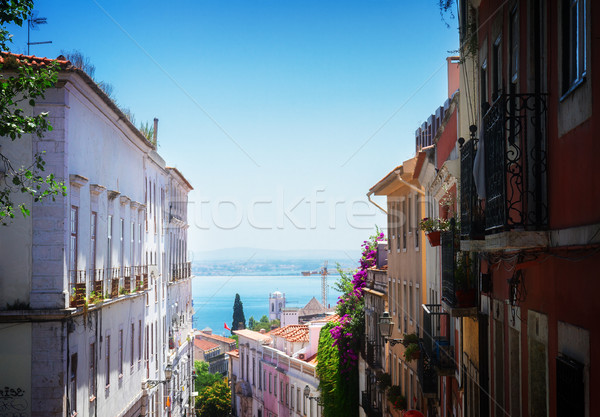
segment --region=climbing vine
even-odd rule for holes
[[[367,279],[368,269],[376,264],[377,243],[384,239],[384,234],[378,231],[361,245],[363,249],[358,269],[351,278],[344,272],[340,271],[341,278],[338,287],[344,291],[338,301],[336,312],[340,317],[339,321],[329,323],[321,330],[319,342],[317,373],[320,379],[320,388],[323,406],[323,417],[346,416],[350,417],[358,415],[359,402],[358,397],[358,359],[361,337],[364,333],[364,300],[363,295]]]

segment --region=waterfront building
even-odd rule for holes
[[[0,235],[0,244],[3,254],[0,265],[0,386],[20,394],[2,403],[25,416],[183,416],[192,411],[191,350],[188,343],[192,317],[190,268],[186,257],[187,225],[186,202],[191,186],[177,170],[168,168],[156,150],[158,120],[154,124],[154,137],[146,138],[87,74],[60,57],[56,60],[29,57],[39,66],[57,62],[59,66],[58,82],[36,101],[36,110],[47,111],[53,129],[41,138],[26,136],[14,142],[4,142],[3,151],[16,166],[31,164],[34,153],[45,152],[46,170],[65,182],[68,196],[36,203],[24,194],[16,197],[31,209],[31,217],[17,218]]]

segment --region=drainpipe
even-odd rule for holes
[[[399,181],[413,190],[421,194],[421,195],[425,195],[425,191],[424,191],[417,187],[409,183],[400,176],[402,175],[398,172],[396,172],[396,174],[398,178]]]
[[[371,199],[371,195],[374,193],[371,191],[370,191],[365,195],[367,195],[368,201],[374,205],[378,208],[384,213],[387,215],[388,214],[386,210],[384,209]]]

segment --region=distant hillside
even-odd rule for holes
[[[360,251],[354,250],[279,250],[260,249],[245,247],[232,248],[198,252],[194,252],[194,261],[219,261],[223,260],[232,261],[237,261],[300,260],[318,260],[322,263],[323,260],[329,260],[330,264],[335,265],[336,261],[345,264],[349,262],[357,262],[360,257]]]

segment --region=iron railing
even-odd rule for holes
[[[70,296],[69,305],[71,307],[81,307],[85,304],[86,296],[87,285],[86,278],[86,270],[70,270],[69,273],[69,282],[70,288],[69,292]]]
[[[546,227],[548,220],[548,211],[546,189],[547,154],[546,145],[547,112],[546,95],[538,94],[502,94],[492,105],[483,118],[484,130],[483,136],[485,159],[485,180],[486,190],[485,213],[485,229],[487,233],[515,229],[540,230]]]
[[[372,398],[370,391],[362,391],[361,396],[361,404],[364,411],[367,416],[372,417],[380,417],[383,415],[381,410],[376,402]]]
[[[443,231],[441,234],[441,247],[442,277],[442,298],[448,305],[452,306],[456,304],[455,283],[454,275],[455,271],[455,256],[454,233],[453,231]]]
[[[482,239],[484,236],[484,216],[478,196],[473,173],[475,157],[477,151],[478,139],[472,137],[470,141],[464,142],[461,146],[461,176],[460,181],[461,189],[460,202],[461,238],[470,240],[475,239]]]
[[[450,316],[442,310],[442,306],[438,304],[423,304],[423,334],[422,345],[435,369],[442,375],[452,374],[456,368],[453,350],[449,334],[450,330]]]
[[[185,279],[191,277],[191,262],[185,262],[181,263],[171,264],[171,280],[176,280]]]
[[[366,347],[367,357],[366,359],[368,364],[373,368],[380,368],[382,363],[381,358],[381,346],[376,343],[377,342],[371,341],[366,341]]]

